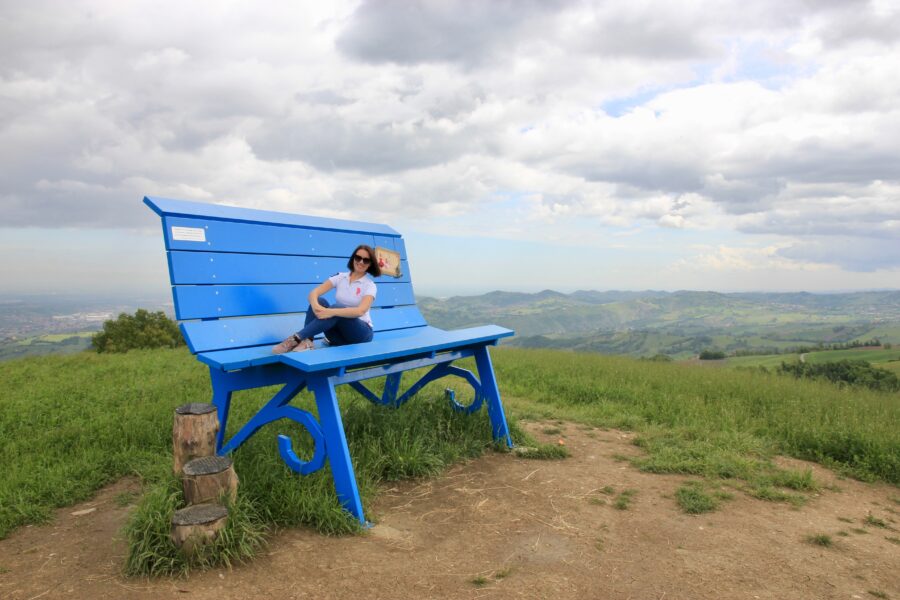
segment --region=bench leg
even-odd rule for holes
[[[232,395],[232,391],[229,387],[226,381],[226,376],[220,371],[216,369],[210,368],[211,381],[213,392],[212,403],[216,407],[219,424],[216,441],[216,452],[221,451],[224,439]]]
[[[309,378],[308,387],[314,393],[319,415],[319,421],[324,435],[326,452],[330,463],[338,498],[342,506],[365,526],[366,523],[353,467],[333,383],[328,377],[315,376]]]
[[[381,404],[398,407],[397,396],[401,382],[402,372],[389,375],[386,378]]]
[[[504,440],[509,448],[513,446],[500,397],[499,389],[497,385],[491,360],[486,346],[481,346],[475,350],[475,358],[482,390],[485,399],[488,403],[488,410],[492,426],[493,438],[498,441]]]

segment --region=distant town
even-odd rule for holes
[[[107,299],[99,296],[66,296],[38,297],[0,297],[0,342],[14,342],[40,335],[88,332],[100,330],[105,321],[114,318],[122,312],[132,313],[138,308],[145,308],[149,310],[161,310],[172,316],[174,312],[172,302],[159,298]]]

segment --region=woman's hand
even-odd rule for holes
[[[334,316],[334,310],[330,308],[325,308],[317,303],[313,305],[313,311],[315,315],[319,319],[326,319]]]

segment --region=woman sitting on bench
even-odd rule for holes
[[[358,245],[346,264],[350,271],[337,273],[311,291],[308,297],[310,304],[303,328],[272,348],[273,354],[281,354],[292,351],[305,351],[313,348],[313,338],[323,332],[328,343],[333,346],[369,342],[373,338],[372,323],[369,310],[376,296],[376,284],[367,274],[377,278],[382,273],[377,263],[374,250],[367,245]],[[321,296],[335,288],[336,302],[334,308]]]

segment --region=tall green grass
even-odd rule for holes
[[[125,475],[131,475],[158,480],[167,471],[163,457],[170,453],[172,413],[174,406],[210,397],[207,371],[184,350],[166,350],[102,356],[87,352],[65,356],[48,356],[0,362],[0,379],[3,391],[0,402],[0,537],[4,537],[17,525],[47,521],[54,508],[89,498],[98,488]]]
[[[638,361],[628,358],[551,351],[499,348],[494,354],[494,362],[506,400],[521,413],[579,420],[598,425],[621,427],[647,432],[648,436],[668,435],[668,446],[704,443],[720,450],[708,455],[713,459],[733,453],[735,457],[768,457],[777,452],[830,464],[864,480],[878,479],[900,485],[900,394],[837,387],[827,382],[805,381],[773,374],[668,363]]]
[[[0,399],[0,464],[4,465],[0,479],[0,538],[19,525],[47,521],[53,509],[85,499],[105,484],[128,474],[143,478],[146,492],[127,527],[129,554],[126,570],[132,574],[181,573],[192,567],[226,564],[249,557],[258,550],[270,528],[307,524],[328,535],[358,530],[358,523],[339,507],[328,467],[307,477],[297,476],[280,461],[275,437],[279,432],[292,436],[297,454],[311,456],[312,440],[301,426],[284,420],[268,425],[235,453],[235,466],[242,483],[226,531],[214,545],[188,562],[167,540],[171,515],[182,504],[180,486],[171,473],[171,434],[174,407],[210,398],[209,372],[183,349],[130,352],[126,354],[55,356],[0,363],[4,394]],[[344,385],[338,391],[345,428],[364,505],[370,504],[380,481],[434,475],[453,462],[478,455],[493,445],[489,421],[485,409],[471,416],[453,411],[436,382],[399,410],[372,405]],[[232,435],[278,388],[274,387],[235,393],[228,430]],[[314,402],[307,391],[293,403],[315,414]],[[534,444],[511,420],[512,435],[518,443]],[[416,380],[408,374],[407,385]]]
[[[328,467],[303,478],[289,470],[279,458],[275,442],[277,432],[291,435],[298,454],[308,457],[312,452],[312,440],[299,425],[283,421],[266,426],[234,454],[235,469],[240,479],[237,504],[233,505],[223,539],[189,559],[177,551],[168,538],[168,525],[175,510],[182,507],[180,485],[172,476],[167,477],[146,494],[126,528],[129,550],[125,572],[132,575],[184,573],[194,568],[228,564],[251,557],[264,542],[266,534],[273,528],[307,525],[324,534],[334,535],[359,531],[359,523],[340,507]],[[369,519],[373,518],[371,503],[380,482],[433,475],[459,460],[478,456],[492,445],[490,424],[485,411],[471,415],[453,411],[440,390],[430,389],[398,410],[373,405],[362,399],[344,398],[343,419],[363,503]],[[235,420],[241,420],[256,408],[254,399],[243,398],[244,402],[233,402]],[[305,394],[296,404],[315,413],[312,399]],[[514,426],[512,435],[520,440],[528,439]]]
[[[561,418],[639,431],[637,442],[647,453],[634,461],[642,469],[745,481],[752,496],[769,499],[792,499],[778,488],[801,491],[816,487],[809,473],[789,473],[772,467],[771,458],[778,452],[831,464],[859,477],[900,484],[900,396],[752,372],[556,351],[497,348],[492,352],[508,416]],[[172,410],[178,405],[210,398],[208,371],[183,349],[130,352],[124,355],[51,356],[0,363],[0,465],[0,538],[21,524],[45,521],[55,508],[87,498],[101,486],[129,473],[145,479],[147,491],[128,529],[131,551],[128,570],[134,573],[173,573],[189,567],[167,544],[168,518],[181,502],[177,483],[170,474]],[[451,462],[478,454],[491,444],[488,420],[483,413],[470,418],[449,410],[441,392],[454,379],[438,381],[398,411],[372,406],[343,385],[338,391],[364,504],[369,504],[380,481],[435,474]],[[284,421],[268,425],[234,455],[242,486],[224,541],[197,564],[227,564],[256,552],[270,528],[306,523],[329,535],[355,530],[356,524],[338,507],[328,469],[302,478],[291,473],[278,458],[274,434],[290,434],[300,455],[310,455],[310,440],[300,426]],[[272,395],[272,388],[240,392],[234,397],[231,433]],[[308,393],[296,402],[314,413]],[[520,443],[530,443],[514,426],[514,435]]]

